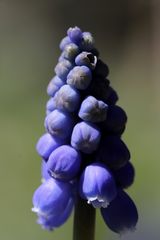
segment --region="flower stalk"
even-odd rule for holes
[[[79,197],[76,204],[75,209],[74,216],[73,235],[73,240],[94,240],[95,230],[95,220],[96,210],[91,205],[87,204],[87,202],[83,200]]]

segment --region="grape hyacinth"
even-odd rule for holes
[[[83,214],[83,218],[80,224],[88,226],[88,233],[90,227],[87,221],[87,208],[92,212],[96,208],[100,209],[104,221],[111,230],[117,233],[121,233],[135,228],[138,218],[136,206],[124,190],[130,186],[134,180],[135,170],[130,160],[131,158],[129,150],[122,139],[122,135],[125,129],[127,120],[127,116],[124,110],[116,104],[118,100],[118,95],[111,85],[108,79],[109,71],[108,67],[100,58],[92,35],[88,32],[82,32],[79,27],[68,28],[67,35],[60,43],[60,50],[62,51],[55,69],[55,75],[48,84],[47,93],[50,97],[46,105],[46,116],[44,122],[45,132],[37,142],[36,149],[42,160],[41,169],[42,183],[33,194],[33,206],[32,211],[37,214],[37,223],[41,225],[43,229],[52,230],[60,226],[66,222],[75,206],[75,219],[78,211],[77,204],[79,201],[85,206],[85,210]],[[82,232],[77,233],[75,229],[74,240],[86,239],[90,240],[91,236],[84,236]]]

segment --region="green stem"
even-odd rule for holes
[[[75,210],[74,219],[73,238],[73,240],[94,240],[95,226],[95,209],[85,201],[79,198],[76,205]]]

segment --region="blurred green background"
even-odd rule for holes
[[[68,27],[77,25],[85,31],[91,31],[95,38],[97,47],[101,54],[101,58],[110,66],[110,78],[112,86],[118,91],[120,98],[118,104],[124,108],[128,114],[128,125],[123,138],[131,151],[133,163],[136,169],[136,177],[134,185],[128,191],[136,203],[139,211],[139,220],[136,231],[120,238],[125,239],[151,239],[158,240],[160,235],[159,227],[160,217],[160,186],[160,159],[159,134],[160,112],[159,108],[160,96],[159,92],[160,84],[159,78],[160,74],[159,62],[160,58],[160,30],[159,26],[160,18],[160,1],[138,0],[131,1],[123,0],[76,1],[70,0],[31,0],[0,0],[0,157],[0,239],[7,240],[51,240],[70,240],[72,236],[72,217],[62,227],[51,233],[41,230],[40,226],[35,223],[36,219],[34,214],[30,210],[32,206],[31,200],[33,192],[40,183],[40,159],[35,150],[35,145],[38,139],[44,131],[43,123],[45,114],[45,104],[47,99],[46,86],[54,74],[54,67],[60,53],[58,46]],[[120,237],[108,230],[97,211],[96,239],[104,240],[108,239],[114,240]]]

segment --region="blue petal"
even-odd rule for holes
[[[52,178],[50,178],[44,182],[34,193],[33,198],[33,207],[32,211],[35,212],[41,216],[47,217],[45,216],[49,215],[57,215],[62,213],[66,207],[70,198],[71,196],[72,198],[72,187],[70,183],[66,183],[58,181]]]
[[[78,46],[77,45],[73,43],[70,43],[66,45],[61,55],[60,56],[59,61],[61,61],[63,59],[69,60],[70,62],[74,61],[75,57],[79,54],[79,50],[80,51]]]
[[[68,145],[62,145],[54,151],[51,154],[47,163],[47,168],[51,176],[52,176],[55,178],[60,179],[65,181],[72,180],[76,175],[80,169],[81,159],[80,153],[73,148]]]
[[[46,110],[50,112],[53,112],[51,111],[55,110],[56,107],[54,102],[54,98],[53,97],[49,99],[46,104]]]
[[[62,213],[57,215],[50,215],[45,217],[43,216],[39,216],[37,222],[37,223],[41,225],[43,229],[50,230],[50,231],[55,229],[55,228],[59,227],[65,223],[70,216],[72,212],[74,204],[74,202],[72,198],[70,198],[66,207]]]
[[[105,222],[109,228],[113,231],[117,233],[123,234],[125,232],[130,230],[134,230],[138,220],[138,213],[135,205],[131,198],[123,191],[119,191],[116,198],[111,202],[107,208],[102,208],[101,211],[102,216]]]
[[[69,73],[67,77],[67,83],[72,86],[78,89],[82,90],[86,89],[89,85],[92,79],[92,75],[91,71],[88,67],[84,66],[77,66],[73,68]]]
[[[51,178],[51,177],[48,172],[47,167],[46,161],[44,160],[42,160],[41,167],[41,172],[42,180],[41,178],[42,183],[48,179]]]
[[[68,74],[73,67],[72,63],[70,61],[66,60],[63,60],[59,62],[58,63],[55,68],[55,72],[59,78],[60,78],[64,81],[66,81],[66,78]]]
[[[71,28],[69,28],[67,32],[68,35],[71,41],[75,43],[79,44],[82,38],[82,32],[80,28],[76,26],[77,27]]]
[[[76,65],[81,66],[85,65],[86,66],[92,69],[92,71],[95,67],[97,62],[97,57],[95,56],[90,52],[83,52],[79,54],[75,59],[75,61]]]
[[[116,197],[117,191],[114,179],[110,172],[109,171],[105,166],[105,165],[97,163],[93,163],[95,164],[88,165],[85,169],[80,179],[80,193],[81,197],[87,199],[89,204],[90,203],[95,207],[107,207],[110,202]]]
[[[132,184],[134,180],[135,175],[135,171],[133,165],[129,162],[127,162],[124,166],[116,170],[112,171],[114,177],[118,186],[119,187],[125,189],[123,188],[127,188],[132,185]]]
[[[123,141],[117,136],[108,136],[101,142],[99,150],[97,154],[97,161],[99,161],[103,162],[109,167],[112,169],[117,169],[123,166],[129,161],[130,157],[130,153],[127,147]]]
[[[65,110],[71,112],[76,111],[78,109],[80,102],[80,96],[79,92],[75,89],[68,85],[64,85],[64,86],[60,88],[60,89],[56,94],[53,100],[54,104],[52,105],[61,110]]]
[[[100,59],[98,59],[94,73],[99,76],[103,77],[104,78],[108,76],[109,74],[109,69],[107,65]]]
[[[47,160],[52,151],[54,150],[63,143],[63,141],[57,138],[53,137],[48,133],[45,133],[45,134],[41,136],[37,143],[36,148],[37,151],[40,156],[46,160]]]
[[[71,43],[71,41],[69,37],[67,36],[65,37],[61,40],[61,41],[59,46],[62,51],[63,51],[66,46]]]
[[[79,122],[81,123],[76,124],[73,130],[71,138],[71,145],[78,150],[79,150],[85,153],[91,153],[97,149],[100,141],[101,134],[97,127],[95,125],[84,122]]]
[[[64,81],[62,80],[57,76],[53,77],[49,83],[47,88],[47,92],[49,96],[53,97],[55,93],[59,90],[60,87],[64,85]]]
[[[82,39],[80,46],[83,51],[89,51],[93,49],[94,47],[94,39],[91,33],[89,32],[83,32]]]
[[[107,116],[107,113],[108,105],[103,102],[104,101],[99,101],[95,98],[92,96],[88,96],[82,103],[79,112],[79,117],[85,121],[94,122],[101,122],[105,120]]]
[[[53,136],[63,139],[65,139],[70,136],[72,131],[73,125],[73,120],[70,115],[61,111],[56,109],[57,110],[55,110],[46,116],[45,122],[45,126],[48,132]],[[67,130],[66,128],[67,126]]]

